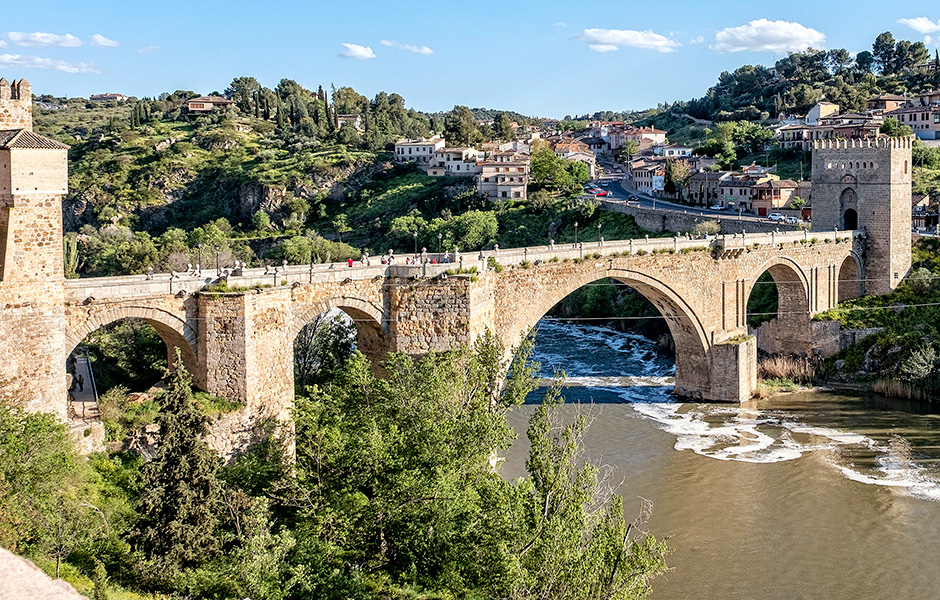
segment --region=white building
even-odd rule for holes
[[[426,168],[431,166],[437,152],[445,147],[445,140],[439,136],[428,140],[422,138],[417,140],[401,140],[395,143],[394,161],[399,163],[414,162],[421,166]]]

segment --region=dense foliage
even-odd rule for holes
[[[821,320],[837,320],[846,328],[884,328],[881,332],[866,338],[856,345],[830,359],[830,366],[837,361],[845,361],[840,370],[844,376],[859,380],[899,379],[926,393],[932,400],[940,398],[937,375],[940,365],[936,359],[940,334],[940,243],[934,239],[923,239],[913,248],[912,269],[894,292],[884,296],[868,296],[847,301],[815,318]]]
[[[551,391],[529,422],[529,477],[509,483],[499,475],[497,455],[507,450],[514,436],[505,416],[525,399],[535,383],[525,349],[506,378],[503,347],[488,338],[471,347],[419,359],[390,354],[379,377],[361,353],[319,376],[306,395],[297,397],[295,416],[296,461],[288,468],[278,428],[269,423],[265,440],[224,468],[200,439],[208,420],[192,393],[188,376],[178,365],[160,402],[161,443],[154,459],[145,465],[128,455],[94,456],[87,463],[76,456],[64,428],[48,416],[23,414],[5,407],[0,411],[0,534],[4,544],[31,557],[52,573],[58,559],[62,575],[85,593],[99,597],[136,598],[136,591],[156,597],[288,599],[325,598],[642,598],[649,593],[649,580],[664,571],[665,545],[642,530],[643,516],[633,523],[625,522],[623,504],[599,469],[583,460],[584,419],[566,425],[557,421],[558,391]]]
[[[819,50],[811,49],[801,52],[793,52],[776,62],[773,69],[757,65],[745,65],[732,72],[722,72],[717,83],[701,98],[690,101],[682,110],[695,117],[713,120],[761,120],[775,117],[780,113],[804,114],[815,104],[824,99],[837,104],[845,111],[864,112],[868,98],[880,93],[911,94],[937,86],[940,81],[940,70],[931,70],[928,65],[931,56],[922,42],[895,41],[889,31],[875,39],[872,52],[861,52],[853,58],[846,49]]]

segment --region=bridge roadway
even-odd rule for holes
[[[246,269],[222,276],[230,292],[210,292],[205,287],[221,278],[166,274],[70,280],[65,282],[65,352],[71,352],[91,331],[123,318],[140,318],[152,324],[165,342],[171,359],[178,348],[198,387],[241,403],[245,409],[228,417],[213,444],[226,456],[249,444],[258,420],[268,415],[287,420],[293,399],[292,343],[302,327],[330,308],[340,308],[352,317],[358,329],[358,348],[376,360],[390,350],[417,354],[446,350],[471,341],[490,329],[507,347],[507,359],[525,334],[552,306],[577,289],[606,276],[629,285],[650,300],[665,318],[676,344],[676,393],[693,398],[736,402],[748,399],[756,388],[756,343],[746,326],[746,302],[757,279],[768,271],[777,283],[779,306],[775,343],[797,353],[811,351],[811,316],[863,291],[867,239],[862,231],[800,232],[692,238],[679,237],[623,240],[462,253],[456,264],[373,264],[292,265],[266,273],[264,269]],[[488,265],[491,258],[503,268]]]

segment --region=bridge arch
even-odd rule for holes
[[[861,275],[863,272],[861,260],[853,250],[842,262],[839,268],[838,277],[838,301],[839,303],[859,297],[863,294],[864,287]]]
[[[812,303],[810,280],[799,263],[789,257],[775,256],[763,263],[754,270],[745,287],[745,308],[744,322],[748,323],[749,330],[756,334],[758,349],[772,354],[810,353],[812,345],[812,337],[810,317]],[[774,316],[769,315],[773,307],[773,292],[765,287],[772,283],[776,292],[776,307]],[[761,280],[765,274],[769,274],[772,281]]]
[[[604,278],[609,278],[632,288],[653,304],[664,318],[675,345],[676,361],[676,378],[675,389],[677,394],[700,397],[708,395],[710,388],[710,365],[709,350],[711,346],[702,318],[698,311],[667,283],[641,271],[621,268],[611,268],[584,272],[540,289],[538,300],[520,308],[518,315],[506,344],[515,348],[523,335],[538,323],[549,310],[570,294],[582,287]]]
[[[389,349],[388,334],[388,320],[383,310],[370,302],[354,298],[337,296],[325,299],[309,304],[295,306],[289,337],[292,343],[304,327],[321,315],[332,309],[342,310],[353,320],[357,331],[357,348],[373,361],[382,360]]]
[[[83,312],[84,319],[76,320],[70,317],[66,332],[66,344],[67,354],[71,354],[80,343],[89,335],[100,328],[125,319],[138,319],[146,322],[152,326],[167,347],[168,365],[174,365],[176,349],[179,349],[184,366],[192,374],[197,385],[201,385],[202,375],[197,358],[198,339],[195,329],[188,323],[177,315],[162,309],[144,306],[130,306],[124,305],[109,307],[93,306]]]
[[[745,292],[745,297],[750,298],[761,276],[765,273],[769,273],[772,278],[777,290],[778,300],[778,318],[799,315],[809,315],[811,303],[809,278],[799,263],[789,257],[775,256],[759,266],[748,280]]]

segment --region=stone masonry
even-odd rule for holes
[[[340,308],[353,318],[358,332],[358,347],[376,360],[390,350],[419,355],[470,343],[489,329],[506,345],[508,359],[522,338],[552,306],[580,287],[606,277],[626,283],[648,298],[666,319],[676,345],[676,392],[693,398],[737,402],[749,399],[756,386],[756,343],[746,326],[746,302],[759,276],[769,271],[777,285],[780,301],[775,341],[792,352],[809,352],[813,341],[809,318],[856,294],[889,291],[909,264],[910,233],[898,225],[911,210],[896,179],[909,184],[910,144],[902,141],[877,146],[825,148],[824,165],[840,156],[839,175],[824,175],[814,195],[824,221],[838,218],[827,202],[843,211],[855,205],[858,229],[737,234],[708,239],[666,238],[592,242],[575,245],[495,250],[462,255],[459,264],[290,266],[276,270],[240,269],[230,274],[209,272],[203,277],[167,275],[65,280],[63,275],[61,201],[67,185],[66,147],[31,133],[18,101],[26,82],[17,82],[17,91],[0,94],[0,303],[0,397],[17,400],[31,410],[52,412],[66,419],[66,357],[93,330],[124,318],[142,319],[155,327],[173,360],[178,351],[198,387],[240,403],[240,411],[218,418],[208,441],[225,456],[251,445],[261,420],[289,421],[293,399],[292,344],[302,327],[329,309]],[[214,293],[203,288],[220,279],[241,292]],[[866,168],[886,175],[862,174]]]

